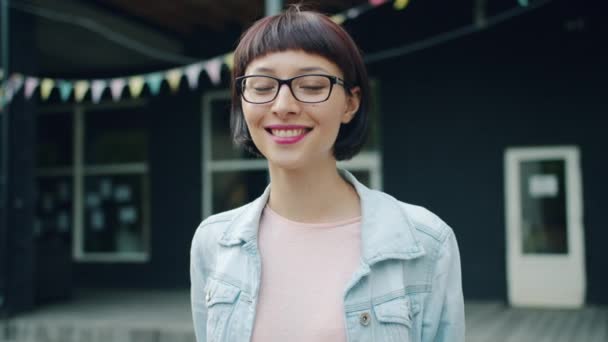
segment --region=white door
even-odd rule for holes
[[[562,307],[581,307],[584,303],[586,284],[584,235],[583,228],[581,176],[578,147],[572,146],[539,148],[508,148],[505,154],[505,177],[507,245],[507,269],[508,295],[511,305],[518,306]]]

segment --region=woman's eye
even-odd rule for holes
[[[300,85],[299,88],[306,91],[318,91],[322,90],[327,87],[324,85],[317,85],[311,84],[309,85]]]
[[[273,87],[254,87],[254,91],[255,90],[259,92],[265,91],[269,91],[273,89]]]

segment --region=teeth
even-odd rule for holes
[[[301,135],[304,133],[304,129],[272,129],[272,134],[279,137],[293,137]]]

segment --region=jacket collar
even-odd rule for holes
[[[392,197],[381,192],[372,190],[361,184],[349,171],[339,170],[342,177],[353,185],[360,198],[362,210],[361,239],[363,261],[369,265],[388,259],[411,259],[419,257],[426,253],[414,234],[414,226],[401,203]],[[257,239],[258,226],[262,212],[268,201],[270,190],[269,185],[260,197],[247,205],[236,215],[220,238],[219,243],[225,246],[234,246],[244,243],[250,246],[252,241]]]

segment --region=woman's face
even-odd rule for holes
[[[318,103],[304,103],[297,100],[293,95],[285,83],[280,88],[277,96],[273,101],[262,104],[252,104],[241,99],[243,114],[251,136],[257,148],[268,160],[272,166],[288,169],[294,169],[319,166],[323,163],[335,163],[333,148],[341,124],[350,122],[358,108],[360,100],[359,91],[357,87],[351,89],[351,96],[342,85],[334,84],[330,96],[326,101]],[[271,53],[253,60],[246,68],[245,75],[262,75],[285,79],[307,74],[322,74],[344,78],[341,70],[329,60],[321,56],[294,50]]]

